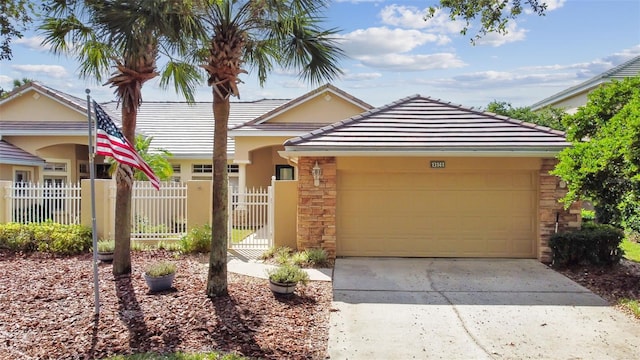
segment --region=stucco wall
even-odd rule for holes
[[[86,114],[83,114],[63,103],[42,95],[32,90],[21,95],[2,105],[0,109],[0,120],[12,121],[87,121]]]

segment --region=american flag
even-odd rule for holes
[[[160,180],[146,162],[142,159],[133,146],[116,126],[111,119],[97,103],[93,100],[93,104],[97,120],[96,141],[96,154],[114,157],[117,162],[131,166],[140,170],[147,176],[153,186],[158,190],[160,189]]]

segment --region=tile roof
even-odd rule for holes
[[[577,85],[566,89],[531,105],[531,109],[534,111],[557,103],[576,94],[591,90],[601,84],[615,79],[617,80],[621,80],[627,77],[632,77],[640,75],[640,56],[637,56],[629,60],[588,80]]]
[[[0,133],[3,135],[31,135],[46,136],[81,135],[88,136],[88,126],[87,122],[71,121],[0,121]]]
[[[213,138],[214,126],[212,102],[198,102],[191,104],[184,102],[164,102],[144,101],[139,109],[137,119],[137,131],[145,135],[154,137],[152,148],[162,148],[171,151],[175,158],[193,158],[210,159],[213,152]],[[266,99],[257,101],[245,102],[230,102],[229,128],[251,120],[285,103],[287,100]],[[103,108],[113,114],[121,114],[116,102],[103,103]],[[229,139],[228,146],[228,153],[230,157],[234,154],[235,148],[233,139]]]
[[[563,132],[490,113],[478,111],[427,97],[414,95],[311,132],[305,135],[288,140],[285,144],[286,151],[359,151],[423,152],[436,151],[508,151],[512,152],[525,151],[557,151],[569,145],[565,138]]]
[[[31,154],[9,143],[4,140],[0,140],[0,164],[24,165],[31,166],[42,166],[45,164],[45,160],[37,156]]]

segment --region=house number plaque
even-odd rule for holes
[[[445,168],[445,161],[430,161],[430,167],[433,168]]]

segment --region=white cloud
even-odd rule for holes
[[[1,75],[0,73],[0,85],[8,85],[13,83],[13,79],[10,77],[5,75]]]
[[[563,7],[566,0],[546,0],[542,1],[547,5],[546,11],[548,12],[553,11],[562,7]],[[526,7],[524,11],[528,14],[533,14],[533,11],[528,7]],[[525,7],[528,4],[524,4]]]
[[[527,30],[523,29],[517,27],[516,21],[510,21],[507,26],[507,34],[501,34],[496,32],[492,32],[487,34],[476,40],[476,45],[487,45],[495,47],[498,47],[511,42],[521,41],[525,39]]]
[[[42,75],[54,78],[62,78],[68,76],[68,72],[64,67],[57,65],[34,65],[27,64],[23,65],[12,65],[11,68],[24,74],[20,76],[30,77],[38,81],[37,77]]]
[[[402,53],[410,51],[417,47],[427,43],[432,43],[445,44],[451,40],[445,36],[425,33],[418,30],[392,29],[385,27],[373,27],[365,29],[359,29],[347,34],[343,35],[340,40],[342,48],[348,56],[355,57],[363,55],[371,55],[395,53]]]
[[[394,4],[384,7],[380,12],[380,16],[382,20],[383,24],[405,28],[426,29],[438,33],[459,33],[463,28],[465,23],[459,20],[451,21],[448,14],[445,11],[437,10],[432,18],[425,20],[425,16],[428,12],[428,8],[421,9],[411,6],[402,6]]]
[[[14,40],[14,43],[17,44],[23,45],[28,48],[39,51],[49,51],[51,47],[50,45],[42,45],[42,41],[44,40],[44,37],[40,36],[35,36],[31,37],[27,37]]]
[[[448,53],[437,53],[439,54],[421,55],[414,55],[392,54],[377,56],[364,56],[359,59],[364,65],[376,68],[401,72],[457,68],[466,66],[466,64],[454,54]]]
[[[382,77],[382,74],[377,72],[361,73],[350,73],[349,71],[345,71],[345,75],[341,76],[341,80],[348,81],[359,81],[374,80],[379,78]]]

